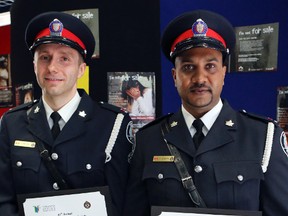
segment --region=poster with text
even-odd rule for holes
[[[249,26],[235,27],[236,43],[234,55],[232,56],[231,67],[230,72],[244,72],[267,71],[277,71],[278,51],[278,43],[279,27],[279,23],[268,23],[270,24],[265,24]]]
[[[108,72],[107,76],[108,80],[108,103],[112,104],[122,108],[129,113],[131,118],[133,122],[133,126],[134,132],[137,132],[139,128],[152,121],[155,119],[155,106],[156,102],[155,87],[155,72]]]
[[[85,23],[90,29],[94,37],[95,41],[95,48],[94,53],[92,56],[92,58],[98,58],[100,57],[99,36],[99,13],[98,9],[94,9],[96,8],[92,9],[82,9],[65,11],[65,13],[71,14],[72,15],[76,17]]]

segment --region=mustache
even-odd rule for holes
[[[202,89],[209,91],[211,91],[211,88],[204,83],[195,83],[189,88],[191,92],[192,91],[193,91],[201,89],[204,90]]]
[[[191,90],[195,89],[204,88],[209,89],[211,88],[204,83],[194,83],[190,88]]]

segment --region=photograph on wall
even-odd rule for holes
[[[10,58],[10,57],[9,53],[4,55],[0,55],[0,107],[9,107],[13,106],[13,96],[11,80]]]
[[[279,27],[279,23],[268,23],[270,24],[265,24],[249,26],[235,27],[236,41],[235,50],[232,58],[230,72],[245,72],[268,71],[277,71],[278,51],[278,43]]]
[[[90,29],[94,37],[95,41],[95,48],[94,53],[92,56],[92,58],[99,58],[100,56],[100,48],[99,43],[100,45],[99,38],[99,13],[98,9],[94,8],[92,9],[83,9],[64,11],[64,12],[72,15],[76,17],[85,23]]]
[[[15,87],[15,104],[16,106],[33,101],[34,99],[34,94],[33,83],[26,83],[24,84],[20,84]]]
[[[284,131],[286,135],[287,138],[288,136],[288,86],[282,86],[277,88],[277,119],[278,123],[280,126]]]
[[[156,102],[155,87],[155,72],[107,72],[108,86],[108,103],[109,103],[122,108],[128,112],[133,122],[133,127],[135,133],[138,129],[155,119],[155,106]]]

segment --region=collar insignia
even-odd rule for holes
[[[57,19],[55,19],[50,23],[49,28],[50,32],[50,36],[62,36],[63,26],[63,24]]]
[[[178,122],[173,121],[170,125],[172,127],[173,127],[177,126]]]
[[[230,121],[226,121],[225,125],[231,127],[235,124],[234,123],[232,120],[228,120]]]
[[[41,109],[37,106],[34,110],[34,112],[35,114],[39,112],[40,110]]]
[[[83,111],[79,111],[79,116],[84,117],[87,115],[84,110]]]

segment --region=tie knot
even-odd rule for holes
[[[202,126],[203,128],[204,124],[201,120],[202,119],[195,119],[193,123],[191,124],[195,127],[196,131],[200,131],[198,130],[202,131]]]
[[[55,113],[54,111],[51,115],[52,121],[53,119],[53,124],[58,124],[58,123],[61,118],[60,114],[59,113],[55,111]]]

